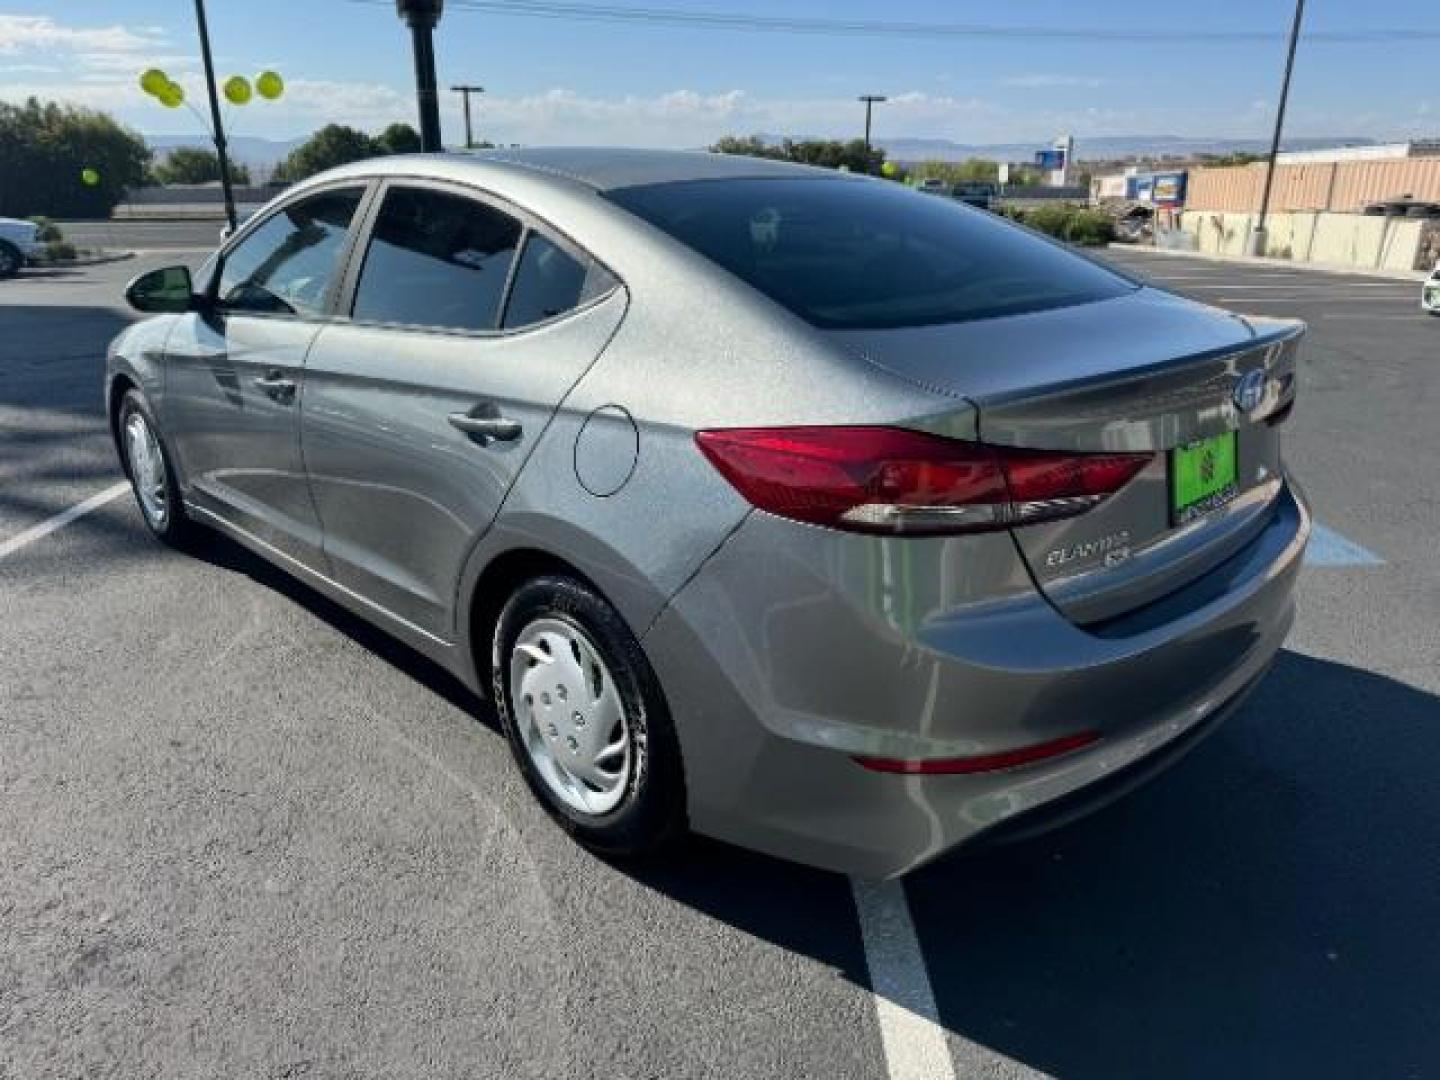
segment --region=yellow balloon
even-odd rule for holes
[[[284,82],[281,76],[276,72],[267,70],[259,75],[255,82],[255,89],[262,98],[271,101],[277,100],[284,94]]]
[[[171,82],[156,95],[159,102],[166,108],[178,108],[184,103],[184,90],[177,84]]]
[[[249,81],[242,76],[237,75],[226,80],[223,90],[224,95],[231,104],[239,106],[244,105],[252,99],[252,89]]]
[[[149,95],[159,97],[171,82],[165,72],[159,69],[152,68],[145,71],[139,78],[139,84],[142,90]]]
[[[94,168],[84,168],[81,174],[82,183],[86,186],[93,187],[98,185],[100,181],[100,175]]]
[[[882,165],[881,169],[882,175],[888,178],[892,178],[897,174],[898,169],[895,163],[887,161]]]

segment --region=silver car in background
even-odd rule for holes
[[[688,828],[822,867],[880,877],[904,873],[967,841],[1028,831],[1081,811],[1158,770],[1233,710],[1264,673],[1286,634],[1310,517],[1281,460],[1280,431],[1294,400],[1300,323],[1240,318],[1145,286],[994,216],[885,181],[758,160],[689,153],[556,149],[370,160],[308,180],[253,217],[193,279],[183,267],[152,272],[131,284],[131,303],[158,316],[122,333],[109,354],[105,387],[118,448],[151,531],[177,543],[201,523],[223,531],[440,663],[495,703],[518,764],[540,802],[581,842],[616,855],[652,852]]]

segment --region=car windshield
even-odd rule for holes
[[[829,329],[893,328],[965,321],[1082,304],[1118,296],[1138,288],[1133,282],[1026,230],[954,200],[915,193],[896,184],[833,178],[698,180],[623,188],[609,192],[610,199],[691,247],[812,324]]]

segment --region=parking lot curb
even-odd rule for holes
[[[1178,258],[1234,265],[1307,270],[1341,276],[1375,277],[1408,282],[1423,282],[1429,275],[1424,271],[1401,271],[1378,268],[1369,268],[1268,257],[1218,255],[1209,253],[1173,250],[1150,247],[1145,245],[1112,242],[1106,245],[1109,249],[1170,258]]]

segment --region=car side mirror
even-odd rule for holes
[[[219,235],[221,244],[223,244],[229,240],[235,231],[228,223],[221,228]]]
[[[180,313],[195,310],[198,306],[189,269],[184,266],[172,266],[151,271],[138,276],[127,286],[125,297],[130,306],[138,311],[146,313]]]

